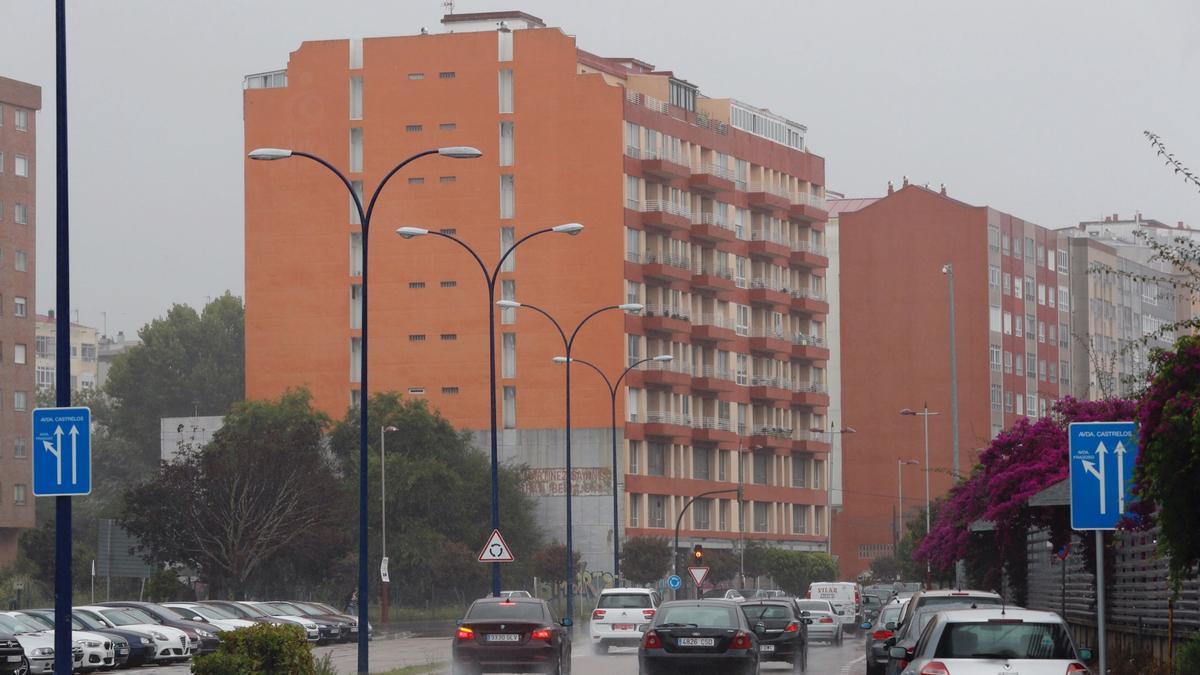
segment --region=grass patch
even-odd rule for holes
[[[440,663],[428,664],[407,666],[372,674],[373,675],[423,675],[440,672],[445,666]]]

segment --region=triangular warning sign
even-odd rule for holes
[[[514,561],[514,558],[498,529],[493,531],[487,542],[478,557],[479,562],[490,563],[509,563]]]
[[[707,566],[694,566],[692,567],[688,567],[688,571],[691,577],[692,577],[698,588],[702,586],[711,568]]]

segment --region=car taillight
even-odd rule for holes
[[[833,623],[833,621],[832,617],[826,616],[819,618],[819,623],[825,624],[832,623]]]
[[[460,640],[470,640],[474,638],[474,631],[472,628],[460,626],[457,631],[456,638]]]
[[[739,631],[734,637],[731,643],[731,648],[736,649],[749,649],[752,645],[749,635],[747,633]]]
[[[592,620],[603,620],[606,614],[606,611],[601,609],[595,609],[592,614]]]
[[[944,664],[938,661],[932,661],[924,666],[920,671],[919,675],[950,675],[950,672]]]
[[[886,640],[894,635],[893,631],[881,629],[873,632],[872,634],[872,638],[877,641],[882,641]]]
[[[792,622],[787,625],[784,632],[789,633],[795,633],[799,631],[798,623]]]
[[[644,636],[642,648],[652,649],[662,648],[662,643],[660,638],[655,631],[648,631]]]
[[[550,630],[546,629],[538,629],[533,631],[531,635],[531,639],[536,640],[551,641],[551,634]]]
[[[645,619],[650,619],[655,616],[656,610],[654,609],[643,609],[642,612]]]
[[[1070,675],[1074,673],[1080,673],[1085,674],[1089,673],[1088,669],[1083,664],[1077,663],[1070,663],[1067,668],[1066,675]]]

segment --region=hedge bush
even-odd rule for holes
[[[1196,632],[1177,652],[1175,663],[1176,672],[1185,675],[1189,673],[1200,673],[1200,632]]]
[[[303,629],[294,625],[278,625],[258,624],[251,627],[221,633],[221,642],[216,652],[194,659],[192,667],[192,675],[315,675],[316,671],[311,646],[307,641]]]

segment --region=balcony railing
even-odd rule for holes
[[[726,329],[734,329],[734,321],[724,314],[708,313],[704,313],[699,316],[698,320],[694,322],[699,325],[703,325]]]
[[[691,376],[693,372],[692,364],[675,360],[663,362],[657,361],[647,362],[641,365],[640,369],[644,371],[652,371],[678,373]]]
[[[701,212],[694,221],[702,224],[716,226],[736,233],[733,224],[729,223],[724,215],[720,215],[716,212]]]
[[[810,299],[825,302],[828,296],[822,291],[818,291],[810,289],[799,289],[791,291],[791,295],[795,298],[800,299]]]
[[[764,425],[753,427],[753,435],[762,435],[788,439],[792,438],[793,433],[793,429],[781,427]]]
[[[751,331],[749,336],[755,338],[766,338],[784,340],[790,339],[782,329],[766,328],[756,328]]]
[[[752,228],[751,237],[751,241],[766,241],[791,248],[791,243],[788,238],[779,233],[774,232],[760,228]]]
[[[732,181],[735,179],[735,172],[731,169],[708,162],[704,162],[693,168],[695,172],[707,174],[715,176]]]
[[[711,365],[704,365],[701,371],[703,377],[710,378],[733,381],[733,373],[728,368]]]
[[[713,417],[695,417],[693,420],[693,428],[700,429],[710,429],[724,431],[733,431],[733,423],[728,419],[724,419]]]
[[[825,246],[803,241],[796,241],[791,243],[791,250],[798,252],[803,252],[812,253],[823,256],[827,255]]]
[[[806,191],[796,191],[791,194],[790,198],[793,204],[801,204],[810,206],[824,210],[826,210],[826,201],[824,197],[812,194]]]
[[[728,135],[729,126],[727,123],[713,119],[705,112],[691,113],[681,108],[676,108],[672,111],[672,106],[663,101],[635,91],[626,90],[626,100],[635,105],[640,105],[660,114],[686,120],[695,126],[709,130],[720,135]]]
[[[648,424],[668,424],[691,427],[692,425],[692,416],[684,414],[666,411],[648,411],[646,418]]]
[[[764,289],[786,293],[789,293],[789,288],[785,285],[767,278],[759,277],[754,277],[751,282],[751,288],[758,289]]]
[[[662,264],[688,271],[692,271],[692,265],[689,257],[670,253],[646,252],[642,257],[643,264]]]
[[[802,381],[798,381],[792,390],[799,393],[807,393],[826,394],[828,390],[826,385],[820,382]]]
[[[825,346],[825,342],[824,338],[814,335],[809,335],[802,333],[794,333],[792,339],[793,344],[801,346],[808,346],[821,347]]]
[[[802,441],[825,442],[829,442],[828,435],[822,432],[817,432],[801,429],[803,430],[798,430],[792,435],[793,440]]]
[[[690,209],[684,206],[665,200],[647,200],[642,203],[641,211],[644,213],[651,212],[661,212],[686,218],[691,219],[692,215]]]
[[[749,184],[749,192],[754,193],[762,192],[785,198],[790,202],[792,199],[792,195],[790,191],[784,188],[757,181],[751,181]]]
[[[715,276],[732,281],[734,277],[734,269],[728,265],[702,264],[694,270],[697,274],[704,275]]]
[[[766,377],[754,376],[751,381],[751,386],[768,387],[791,390],[791,380],[786,378],[774,377]]]

